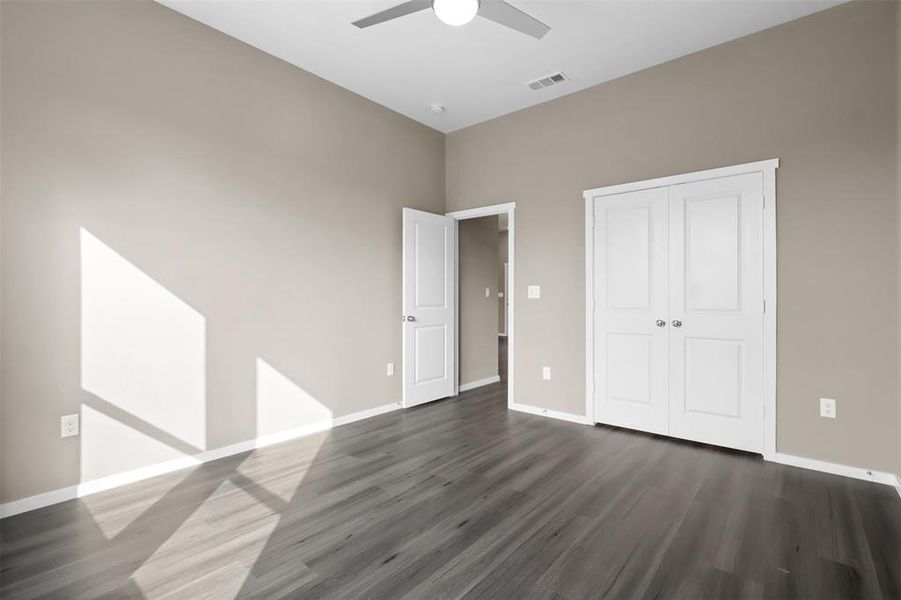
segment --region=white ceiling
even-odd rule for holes
[[[396,4],[401,0],[158,0],[163,4],[253,46],[445,133],[570,93],[839,4],[837,0],[708,0],[704,1],[510,0],[513,4],[549,25],[553,29],[540,41],[480,18],[460,28],[443,25],[429,9],[360,31],[350,22]],[[530,91],[525,82],[558,71],[564,72],[572,81],[541,91]],[[447,107],[443,115],[433,115],[429,107],[436,103]]]

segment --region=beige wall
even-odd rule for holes
[[[470,383],[498,375],[497,302],[497,270],[498,220],[497,215],[459,221],[458,228],[459,260],[458,266],[459,278],[459,384]],[[485,296],[485,288],[490,289],[490,297]]]
[[[898,228],[897,233],[899,244],[899,269],[901,269],[901,9],[897,9],[895,14],[896,32],[896,47],[897,51],[895,63],[896,71],[896,145],[896,180],[899,204],[898,211]],[[899,318],[899,360],[897,368],[898,382],[898,414],[899,418],[898,427],[898,458],[896,474],[901,480],[901,318]],[[901,270],[899,270],[898,282],[899,286],[898,297],[901,304]]]
[[[0,162],[0,302],[1,502],[251,438],[329,415],[338,416],[399,400],[400,377],[385,377],[385,362],[400,364],[400,208],[405,205],[435,212],[517,201],[517,294],[524,299],[527,284],[541,284],[543,297],[517,306],[517,402],[579,414],[584,410],[584,254],[582,189],[774,157],[783,161],[777,174],[779,257],[779,450],[874,469],[901,471],[901,404],[899,400],[899,133],[899,75],[899,16],[895,3],[849,4],[447,136],[442,135],[151,2],[1,2],[0,7]],[[59,440],[59,416],[82,412],[83,436]],[[838,398],[838,420],[818,419],[816,401],[822,394]],[[554,380],[541,382],[541,365],[553,367]]]
[[[448,211],[516,200],[516,296],[524,299],[527,284],[541,284],[541,300],[525,300],[516,306],[516,402],[584,415],[584,189],[777,157],[778,231],[778,449],[783,452],[881,470],[899,470],[898,429],[898,151],[896,126],[898,114],[898,35],[895,3],[851,3],[556,100],[450,134],[446,146]],[[837,420],[818,418],[818,397],[838,398]],[[541,381],[541,365],[553,367],[553,381]]]
[[[401,377],[386,378],[386,362],[400,364],[401,206],[444,213],[443,135],[151,2],[2,2],[2,26],[2,365],[4,500],[12,500],[91,478],[249,439],[329,415],[339,416],[401,400]],[[81,437],[59,439],[59,416],[84,411]]]

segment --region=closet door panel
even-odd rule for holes
[[[758,173],[682,184],[670,188],[669,225],[670,322],[669,335],[670,378],[669,385],[669,431],[672,436],[755,452],[762,452],[763,436],[763,347],[763,251],[762,240],[763,214],[762,175]]]
[[[597,198],[595,202],[595,288],[594,292],[595,324],[595,421],[657,433],[667,433],[666,368],[666,327],[657,326],[657,321],[667,319],[667,188],[659,188]]]

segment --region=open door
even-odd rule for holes
[[[403,406],[410,407],[455,394],[456,294],[455,258],[456,254],[456,221],[450,217],[404,208],[403,217]]]

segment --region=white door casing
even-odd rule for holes
[[[505,337],[508,332],[508,321],[509,299],[509,262],[504,262],[504,286],[503,291],[504,295],[502,299],[504,309],[503,314],[503,333]]]
[[[670,339],[670,435],[677,437],[755,452],[763,451],[763,179],[760,172],[670,186]]]
[[[602,197],[595,200],[594,215],[598,242],[595,246],[595,397],[595,419],[604,423],[663,434],[667,433],[666,353],[667,283],[667,188],[657,188]]]
[[[453,218],[412,209],[403,208],[403,406],[410,407],[455,394],[456,282],[455,278],[456,234],[456,223]]]
[[[457,221],[503,214],[507,214],[507,225],[508,263],[505,299],[507,309],[506,322],[507,346],[507,405],[509,409],[530,412],[536,409],[515,402],[515,371],[516,367],[515,354],[515,318],[516,314],[515,303],[516,278],[515,257],[515,201],[507,203],[478,207],[449,212],[447,216]],[[456,364],[459,365],[459,348],[457,348]],[[456,275],[460,273],[455,265]],[[459,309],[459,302],[455,308]]]

